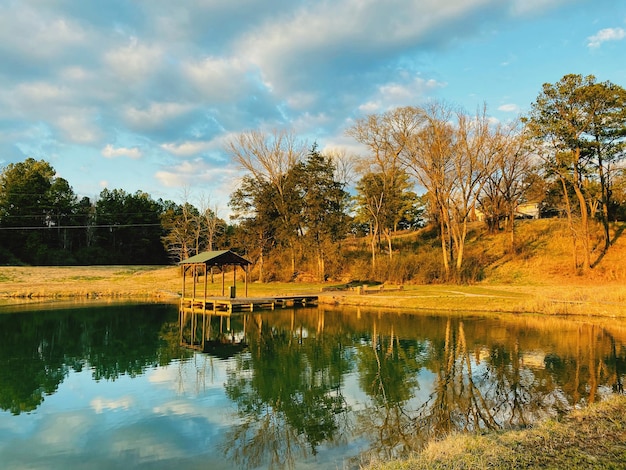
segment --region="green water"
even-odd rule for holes
[[[180,314],[176,305],[142,304],[83,305],[79,306],[0,307],[0,467],[4,469],[221,468],[356,468],[368,459],[402,456],[451,431],[522,427],[622,390],[626,375],[626,323],[614,321],[602,326],[584,321],[524,316],[433,315],[373,310],[314,308],[289,309],[226,317]]]

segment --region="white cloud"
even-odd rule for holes
[[[19,2],[19,9],[10,4],[15,2],[2,2],[5,4],[0,6],[0,43],[14,54],[36,60],[42,60],[46,61],[66,53],[68,48],[81,45],[85,39],[86,33],[79,24],[59,14],[51,14],[29,6],[27,2]]]
[[[161,145],[161,148],[174,155],[187,157],[191,156],[196,155],[205,151],[211,146],[211,142],[199,141],[186,141],[188,142],[176,143],[165,143]]]
[[[93,399],[90,403],[91,406],[94,411],[99,414],[106,410],[113,410],[122,409],[127,410],[134,405],[134,397],[127,396],[116,400],[110,400],[99,397]]]
[[[241,60],[237,57],[209,57],[198,61],[189,61],[183,64],[181,70],[182,74],[205,99],[209,99],[213,102],[225,102],[241,98],[244,91],[242,87],[247,88],[249,81],[248,75],[253,71],[251,65]]]
[[[106,158],[112,158],[125,157],[133,159],[138,159],[142,157],[142,153],[140,149],[136,147],[131,148],[121,147],[116,148],[109,144],[101,151],[102,155]]]
[[[178,164],[155,172],[154,177],[163,187],[184,189],[185,188],[199,188],[210,193],[212,201],[216,203],[219,207],[227,207],[228,198],[239,178],[239,172],[229,165],[224,165],[212,164],[201,158],[194,158],[196,159],[182,161]]]
[[[140,44],[137,38],[132,37],[128,45],[111,50],[105,54],[104,60],[109,67],[113,75],[126,82],[138,83],[144,80],[162,65],[163,51],[158,45],[148,45]]]
[[[144,109],[140,109],[131,106],[126,108],[124,112],[124,116],[128,124],[137,129],[141,129],[146,130],[158,128],[166,123],[170,120],[179,118],[193,109],[193,105],[177,102],[167,102],[163,103],[153,103],[148,107]]]
[[[520,110],[519,106],[515,104],[510,103],[508,104],[504,104],[500,106],[497,108],[499,111],[515,113],[518,113]]]
[[[232,170],[227,167],[222,166],[218,167],[210,164],[201,158],[196,158],[192,160],[185,160],[174,166],[169,167],[168,169],[157,172],[155,176],[165,185],[169,187],[183,186],[188,185],[191,181],[208,183],[220,180],[227,176],[232,174]]]
[[[169,188],[183,188],[189,186],[189,182],[188,175],[184,175],[180,174],[170,171],[159,171],[155,173],[155,177],[164,187]]]
[[[325,73],[333,79],[324,85],[336,86],[345,69],[351,74],[346,78],[356,78],[360,69],[370,69],[377,63],[389,63],[390,58],[396,58],[399,51],[411,51],[427,44],[431,47],[438,43],[447,43],[451,36],[441,34],[438,28],[445,29],[494,0],[455,0],[443,2],[436,0],[424,0],[419,2],[396,0],[384,2],[353,0],[334,2],[319,2],[276,17],[275,21],[266,23],[242,36],[236,47],[238,56],[243,57],[258,68],[265,83],[278,95],[286,96],[303,87],[314,86],[319,77]]]
[[[59,85],[49,83],[41,81],[31,82],[19,84],[15,91],[23,105],[26,101],[29,105],[38,104],[44,104],[49,105],[50,102],[57,102],[65,99],[70,96],[70,90],[64,88]]]
[[[359,111],[366,114],[385,111],[400,106],[416,105],[421,102],[434,91],[445,86],[445,84],[432,79],[426,80],[420,77],[410,76],[407,72],[399,74],[397,81],[384,84],[378,87],[377,92],[366,102],[359,106]]]
[[[626,31],[622,28],[606,28],[599,31],[594,35],[587,38],[588,42],[587,46],[590,48],[596,48],[600,47],[602,43],[609,41],[616,41],[624,39],[626,36]]]
[[[72,142],[86,144],[98,142],[102,136],[101,131],[97,125],[93,123],[90,109],[70,109],[63,115],[57,118],[54,122],[59,130],[64,134],[65,138]]]

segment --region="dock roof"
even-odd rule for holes
[[[204,252],[186,259],[179,262],[179,265],[205,264],[207,266],[217,266],[234,265],[243,266],[250,265],[251,262],[231,250],[221,250],[217,251],[210,251]]]

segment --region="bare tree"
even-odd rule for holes
[[[358,169],[362,175],[375,174],[380,175],[380,183],[377,195],[372,194],[368,195],[368,200],[376,203],[368,205],[369,212],[373,207],[377,212],[377,223],[380,231],[387,241],[389,255],[392,259],[392,233],[395,227],[394,214],[398,196],[400,196],[398,189],[403,187],[403,182],[406,178],[406,171],[401,159],[401,155],[412,135],[417,131],[423,120],[422,112],[419,108],[411,107],[402,107],[380,114],[373,114],[357,121],[352,127],[348,129],[346,133],[369,148],[369,155],[361,159]]]
[[[451,191],[453,175],[453,161],[455,150],[455,132],[451,123],[452,111],[448,105],[440,102],[432,102],[423,109],[424,123],[410,138],[408,144],[402,151],[403,162],[421,186],[425,188],[439,224],[442,250],[442,261],[446,277],[450,278],[450,261],[452,256],[451,237],[451,222],[449,209],[451,201]]]
[[[220,231],[224,230],[223,221],[218,216],[218,205],[211,206],[211,201],[209,196],[204,195],[200,198],[199,207],[199,216],[201,220],[201,224],[204,235],[204,245],[206,250],[213,251],[215,247],[215,240]]]
[[[189,203],[189,192],[186,188],[183,193],[183,204],[168,208],[162,216],[162,224],[167,233],[162,239],[163,243],[171,257],[176,260],[180,261],[185,259],[200,252],[200,247],[199,243],[201,230],[198,211],[193,205]]]
[[[439,220],[442,250],[442,257],[446,278],[450,277],[450,264],[454,263],[456,278],[460,278],[465,251],[465,244],[470,216],[477,204],[479,195],[493,166],[494,156],[497,149],[485,107],[473,116],[459,110],[453,110],[449,105],[439,102],[429,103],[423,110],[424,124],[410,138],[410,145],[405,146],[402,153],[403,161],[417,180],[427,191]]]
[[[456,250],[456,270],[457,276],[460,274],[464,257],[465,244],[469,219],[471,213],[478,203],[478,198],[487,177],[492,171],[496,149],[489,119],[485,106],[473,116],[461,111],[457,111],[457,133],[455,155],[453,161],[454,175],[450,201],[452,214],[451,220],[452,236]]]
[[[282,235],[291,252],[292,273],[296,273],[296,258],[298,237],[301,233],[298,216],[294,207],[293,200],[292,182],[287,176],[306,155],[306,143],[300,141],[292,134],[286,131],[275,131],[271,134],[258,131],[249,131],[235,136],[227,145],[226,150],[239,166],[249,174],[251,178],[261,186],[268,185],[274,190],[276,195],[271,202],[279,215]]]
[[[515,121],[507,125],[498,125],[494,131],[494,167],[488,176],[480,202],[482,208],[487,217],[492,217],[492,223],[499,223],[499,218],[504,218],[506,226],[510,239],[510,249],[514,250],[514,220],[517,207],[522,203],[530,187],[528,183],[529,177],[535,168],[535,157],[529,144],[527,135],[520,121]]]

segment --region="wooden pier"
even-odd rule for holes
[[[318,296],[314,295],[289,295],[287,296],[257,297],[243,297],[239,298],[221,297],[181,298],[180,307],[181,311],[191,311],[224,312],[229,314],[235,312],[250,312],[261,309],[272,309],[296,306],[307,306],[317,304]]]

